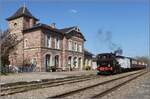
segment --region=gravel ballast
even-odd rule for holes
[[[27,92],[15,94],[7,96],[0,97],[3,99],[44,99],[51,96],[58,94],[62,94],[61,93],[70,91],[76,89],[91,85],[101,82],[112,79],[112,78],[116,78],[123,75],[134,73],[135,72],[129,72],[131,73],[126,73],[118,75],[103,77],[101,75],[99,79],[90,80],[82,82],[75,83],[59,86],[53,87],[41,89],[29,91]]]
[[[110,94],[109,94],[106,96],[100,99],[150,99],[150,72],[148,73],[147,74],[136,79],[125,85],[114,91]]]

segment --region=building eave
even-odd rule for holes
[[[41,29],[41,30],[43,29],[46,30],[44,29],[56,32],[60,34],[64,34],[56,29],[51,28],[43,25],[38,25],[40,26],[33,27],[26,29],[23,30],[23,33],[27,33],[31,31],[38,30],[36,29]]]
[[[9,21],[22,17],[27,17],[35,19],[37,21],[38,21],[40,20],[34,17],[32,17],[25,15],[20,15],[16,17],[9,17],[5,19],[8,21]]]

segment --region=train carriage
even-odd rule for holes
[[[117,60],[120,66],[121,70],[121,72],[125,72],[130,71],[131,66],[132,66],[131,62],[131,58],[126,57],[122,56],[116,56],[116,60]]]
[[[131,64],[132,62],[132,65],[131,69],[133,70],[137,70],[146,68],[146,65],[148,65],[143,62],[139,60],[132,59]]]
[[[124,72],[128,72],[129,71],[142,69],[146,67],[146,64],[145,63],[135,59],[129,57],[121,56],[117,55],[113,53],[101,53],[103,54],[98,54],[96,58],[97,58],[97,66],[98,74],[115,74]]]

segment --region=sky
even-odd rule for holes
[[[111,32],[111,42],[123,49],[123,55],[125,56],[129,56],[133,57],[138,56],[148,56],[149,52],[149,9],[149,5],[148,0],[0,0],[0,13],[1,11],[0,18],[0,27],[3,31],[4,30],[8,27],[7,22],[5,19],[13,14],[20,7],[25,3],[26,6],[33,15],[38,18],[40,23],[50,24],[54,22],[55,23],[57,28],[61,28],[73,26],[78,26],[80,27],[80,31],[82,32],[86,39],[85,46],[84,44],[85,49],[86,49],[94,54],[109,52],[113,52],[114,50],[115,49],[110,49],[109,46],[108,42],[104,40],[102,35],[100,35],[99,31],[106,33],[107,31]]]

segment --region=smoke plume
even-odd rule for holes
[[[110,50],[114,52],[114,53],[118,55],[122,55],[123,54],[123,50],[122,50],[121,46],[120,46],[112,41],[113,35],[112,37],[112,32],[108,31],[104,31],[100,30],[98,32],[98,36],[100,40],[101,41],[107,45]]]

